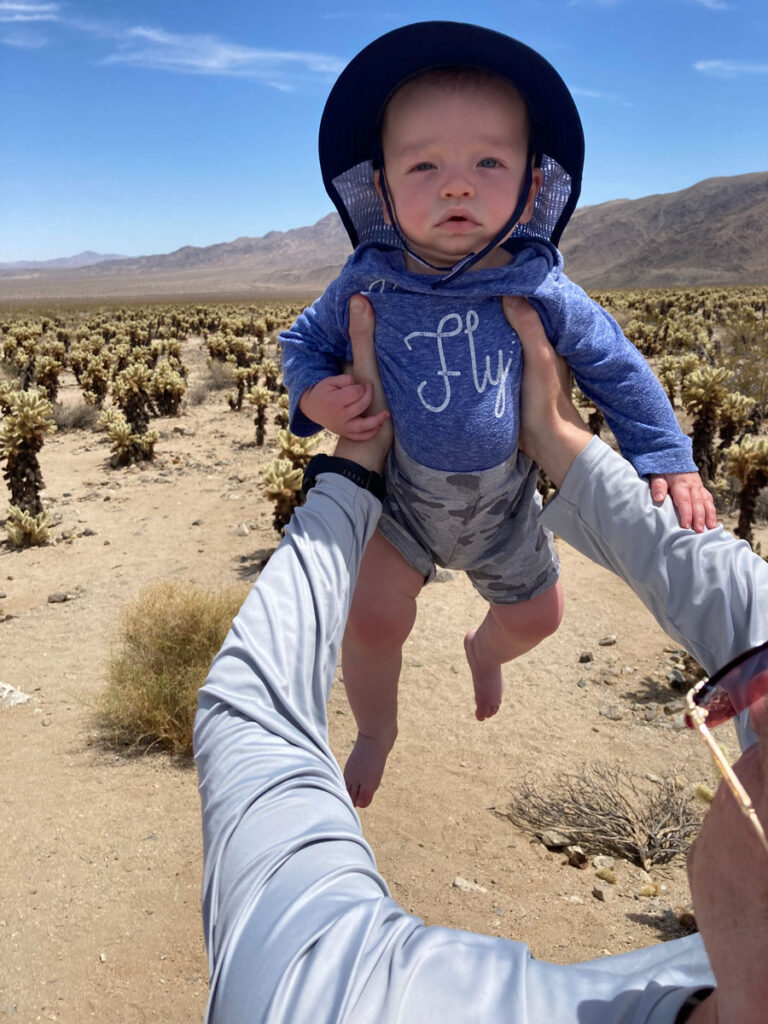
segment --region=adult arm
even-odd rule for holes
[[[598,563],[625,579],[667,632],[685,646],[709,672],[768,636],[768,565],[743,541],[738,541],[720,527],[700,535],[680,527],[671,501],[654,505],[648,487],[627,462],[586,430],[564,389],[554,351],[548,343],[538,317],[525,300],[505,300],[505,309],[524,346],[524,366],[520,445],[548,474],[560,490],[544,509],[543,520],[550,529]],[[744,716],[739,725],[741,744],[755,740]]]
[[[373,860],[328,741],[325,706],[362,551],[377,522],[381,506],[369,492],[334,474],[322,474],[237,616],[200,694],[195,736],[204,836],[203,918],[212,981],[207,1020],[213,1024],[340,1024],[465,1024],[472,1020],[491,1024],[672,1024],[688,993],[712,982],[698,937],[573,967],[534,961],[524,944],[425,924],[393,902]],[[381,468],[387,425],[366,445],[343,440],[336,452],[374,469]]]

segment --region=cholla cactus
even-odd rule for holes
[[[92,356],[85,361],[80,372],[80,383],[83,389],[84,402],[101,408],[108,393],[110,376],[108,362],[100,357]]]
[[[727,473],[738,478],[742,486],[738,496],[739,515],[738,524],[735,530],[736,535],[746,540],[751,544],[753,540],[752,527],[755,517],[757,499],[760,492],[768,483],[768,438],[758,438],[749,434],[738,444],[732,446],[725,451]]]
[[[9,392],[3,402],[7,404],[4,418],[0,427],[0,455],[5,461],[6,467],[3,475],[10,487],[12,503],[32,515],[38,515],[42,510],[40,492],[44,486],[37,456],[46,435],[55,431],[51,402],[36,390]]]
[[[134,432],[123,413],[115,409],[110,409],[103,412],[99,425],[106,431],[112,446],[112,452],[111,463],[113,467],[128,465],[142,461],[150,461],[154,456],[154,447],[159,439],[159,432],[146,430],[142,433]]]
[[[728,392],[728,383],[733,375],[727,369],[721,368],[703,367],[688,374],[682,384],[682,400],[685,408],[694,418],[692,426],[692,454],[705,485],[714,478],[716,470],[716,457],[714,447],[714,439],[723,403]]]
[[[0,427],[0,456],[5,462],[4,476],[11,492],[11,504],[6,530],[11,543],[20,546],[43,543],[47,539],[49,522],[40,495],[44,485],[37,455],[47,434],[55,431],[51,404],[38,390],[4,391],[2,398],[4,417]]]
[[[43,545],[50,539],[51,531],[51,523],[47,511],[43,511],[35,516],[11,504],[7,510],[7,516],[5,527],[8,539],[12,546],[20,548]]]
[[[264,445],[265,435],[266,413],[267,407],[271,399],[271,393],[264,385],[258,385],[251,390],[249,396],[249,400],[255,409],[254,421],[256,430],[256,445],[260,447]]]
[[[279,432],[278,438],[281,450],[281,456],[286,458],[295,466],[302,469],[306,466],[312,457],[313,450],[319,442],[319,435],[308,437],[297,437],[285,428]]]
[[[303,476],[302,468],[295,466],[287,458],[277,458],[265,468],[263,475],[263,482],[266,495],[275,505],[275,513],[273,519],[273,526],[281,536],[296,507],[300,502],[300,492]]]
[[[598,407],[577,387],[574,392],[575,405],[580,408],[588,410],[587,423],[589,428],[593,434],[599,437],[602,428],[605,424],[605,418],[602,410]]]
[[[151,371],[142,363],[130,363],[127,367],[119,372],[114,379],[113,390],[114,400],[124,415],[133,434],[142,435],[147,432],[149,417]]]
[[[290,400],[288,394],[283,394],[278,397],[277,402],[278,410],[274,418],[274,423],[284,430],[288,427],[289,423]]]
[[[261,365],[262,371],[264,375],[265,386],[274,392],[278,390],[278,384],[279,366],[274,360],[266,359]]]
[[[152,374],[149,386],[150,394],[160,415],[174,416],[179,413],[182,400],[186,390],[186,383],[183,376],[171,363],[170,359],[166,357],[159,360]]]

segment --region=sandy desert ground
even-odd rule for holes
[[[207,586],[252,579],[277,540],[260,483],[260,469],[274,454],[276,428],[264,450],[255,448],[250,414],[229,412],[221,392],[211,392],[206,401],[157,424],[162,433],[153,464],[113,471],[104,435],[89,431],[62,432],[48,439],[41,454],[48,506],[58,520],[54,545],[19,552],[0,544],[0,679],[34,698],[28,705],[0,709],[0,850],[0,1020],[25,1024],[40,1021],[188,1024],[203,1017],[207,991],[207,969],[200,922],[201,841],[196,776],[191,766],[157,753],[137,757],[102,747],[93,713],[122,607],[149,581],[185,578]],[[563,768],[576,771],[597,760],[625,764],[640,779],[673,771],[687,786],[716,777],[695,735],[674,725],[675,694],[666,681],[677,650],[623,584],[561,544],[566,613],[559,633],[506,670],[504,706],[493,721],[476,723],[462,644],[463,632],[482,615],[483,605],[461,573],[426,588],[414,634],[407,643],[401,690],[401,731],[381,789],[360,819],[395,898],[428,923],[473,929],[528,942],[535,955],[564,962],[617,952],[679,936],[688,899],[682,858],[650,872],[659,892],[651,896],[640,868],[617,860],[614,885],[599,880],[592,865],[581,871],[511,824],[503,813],[524,777],[532,774],[545,788]],[[328,707],[332,744],[341,762],[351,747],[355,727],[339,684]],[[184,348],[193,386],[205,376],[203,344],[191,339]],[[72,402],[78,393],[70,382],[62,398]],[[49,604],[53,592],[65,592],[69,600]],[[618,638],[614,646],[599,646],[610,633]],[[584,650],[594,655],[589,665],[578,662]]]

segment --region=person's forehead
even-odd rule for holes
[[[413,148],[427,136],[431,134],[429,121],[435,106],[444,105],[462,108],[467,127],[476,129],[475,133],[490,143],[510,142],[507,126],[528,128],[528,114],[524,99],[510,83],[487,76],[481,79],[468,78],[446,79],[419,78],[404,85],[396,91],[386,106],[382,128],[382,138],[389,142],[395,132],[404,148]],[[418,138],[408,139],[409,130],[422,132]],[[505,124],[503,128],[493,125],[494,121]]]

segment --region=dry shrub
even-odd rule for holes
[[[192,731],[198,692],[234,618],[248,592],[248,586],[242,584],[217,591],[207,591],[192,584],[167,581],[145,587],[123,613],[116,650],[109,663],[107,688],[99,702],[98,715],[108,743],[143,750],[157,748],[188,757],[192,755]]]
[[[667,776],[641,789],[632,773],[625,766],[597,763],[578,774],[558,773],[552,791],[542,793],[534,783],[527,780],[507,811],[507,817],[519,827],[536,835],[552,829],[592,853],[612,854],[628,860],[648,870],[654,862],[662,863],[685,851],[700,828],[702,815],[692,795],[684,791],[676,779]]]
[[[66,405],[59,403],[53,403],[53,419],[59,431],[64,432],[75,430],[91,430],[95,429],[101,411],[94,405],[82,401],[71,405]]]

